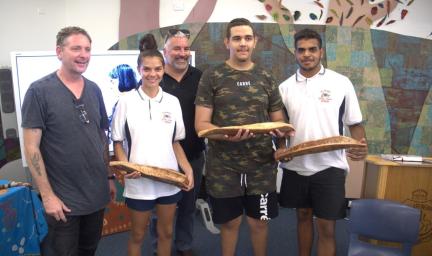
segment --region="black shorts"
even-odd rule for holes
[[[181,200],[182,196],[182,191],[180,191],[175,194],[168,196],[160,197],[152,200],[134,199],[125,197],[125,204],[126,204],[128,208],[138,211],[149,211],[155,208],[156,204],[168,205],[169,204],[175,204]]]
[[[281,207],[292,208],[312,208],[314,215],[319,218],[333,220],[344,218],[346,214],[345,185],[345,170],[337,168],[331,167],[310,176],[303,176],[294,171],[283,169],[283,175],[280,192],[279,202]]]
[[[266,220],[272,219],[278,216],[278,207],[277,196],[276,192],[269,193],[258,195],[246,195],[238,197],[224,198],[216,198],[209,195],[210,202],[212,209],[212,214],[214,223],[218,224],[222,224],[234,219],[241,215],[245,212],[247,216],[255,219]]]

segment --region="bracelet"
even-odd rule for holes
[[[108,180],[115,180],[116,178],[115,174],[111,174],[113,175],[109,175],[108,178],[107,176]]]

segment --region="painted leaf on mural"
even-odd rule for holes
[[[267,17],[264,15],[256,15],[256,17],[260,20],[265,20]]]
[[[351,15],[353,11],[353,7],[349,7],[351,8],[349,9],[347,14],[345,18],[348,19]]]
[[[383,24],[387,17],[388,16],[384,16],[384,18],[379,21],[377,25],[377,27],[379,27]]]
[[[272,6],[270,4],[266,4],[265,7],[267,11],[271,11],[272,10]]]
[[[389,21],[384,25],[394,24],[393,23],[397,20],[391,20]]]
[[[324,7],[320,2],[316,1],[313,2],[322,8],[324,8]]]
[[[365,17],[365,15],[362,15],[358,17],[354,22],[352,26],[353,27]]]
[[[294,14],[294,19],[295,21],[299,19],[301,15],[301,12],[299,11],[295,11]]]
[[[326,19],[326,23],[331,23],[333,21],[333,17],[329,16],[331,17],[329,17]]]
[[[378,11],[378,8],[375,6],[371,8],[371,13],[372,15],[376,15]]]
[[[401,19],[404,19],[408,12],[408,10],[404,9],[401,11]]]
[[[311,20],[316,20],[318,18],[314,13],[310,13],[309,16]]]
[[[331,11],[338,19],[339,17],[339,16],[336,10],[332,9],[330,9],[330,13]]]

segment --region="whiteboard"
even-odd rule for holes
[[[22,121],[21,108],[25,94],[31,83],[57,70],[61,64],[56,55],[55,51],[47,51],[43,52],[11,52],[11,58],[12,76],[14,92],[15,105],[20,145],[23,166],[28,167],[25,158],[23,140],[23,132],[21,126]],[[121,64],[127,64],[134,69],[137,81],[141,80],[137,68],[137,58],[139,54],[139,50],[115,50],[111,51],[106,51],[92,52],[91,59],[87,69],[83,75],[88,79],[94,82],[98,85],[102,92],[106,110],[109,117],[118,98],[119,92],[117,87],[113,88],[111,80],[108,74],[112,71],[113,68]],[[191,51],[190,65],[195,66],[195,52]],[[110,143],[110,152],[113,148],[112,143]]]
[[[18,129],[23,166],[26,167],[27,165],[25,158],[23,140],[23,134],[21,126],[22,119],[21,112],[21,108],[25,94],[31,83],[55,71],[60,67],[61,63],[53,50],[48,52],[12,52],[11,57],[13,85]],[[111,111],[116,101],[115,95],[113,95],[113,89],[109,74],[113,68],[120,64],[127,64],[135,70],[137,81],[140,77],[136,69],[137,65],[137,58],[140,51],[104,51],[102,52],[92,52],[92,54],[89,65],[86,71],[83,75],[90,80],[96,83],[100,88],[102,92],[107,112]]]

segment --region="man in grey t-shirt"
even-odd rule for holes
[[[42,244],[42,255],[46,256],[57,255],[94,255],[100,238],[103,224],[104,208],[115,195],[115,187],[108,169],[108,147],[105,131],[108,127],[108,121],[100,89],[95,84],[81,75],[87,68],[90,59],[91,49],[91,39],[87,32],[81,28],[75,27],[65,27],[57,35],[56,53],[61,63],[61,67],[57,71],[42,78],[31,85],[25,96],[22,109],[22,123],[24,139],[25,154],[31,174],[39,189],[43,204],[45,209],[48,226],[48,234]]]

